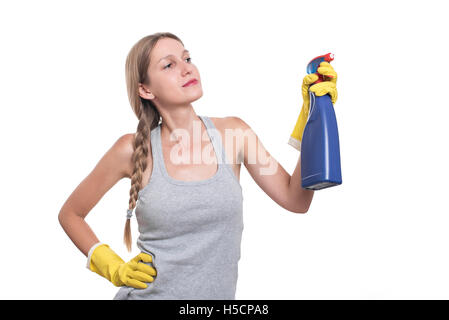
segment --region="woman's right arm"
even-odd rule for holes
[[[60,211],[58,217],[61,226],[78,249],[87,257],[90,249],[99,241],[95,234],[88,224],[84,220],[91,209],[95,206],[108,190],[109,190],[120,180],[125,177],[129,177],[132,170],[132,164],[131,160],[133,152],[133,146],[134,134],[125,134],[119,138],[100,160],[90,174],[79,184],[66,201]]]

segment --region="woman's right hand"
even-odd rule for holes
[[[156,270],[150,266],[140,262],[140,261],[147,262],[152,262],[152,257],[145,253],[140,253],[135,257],[128,262],[120,265],[117,272],[113,283],[116,282],[116,286],[124,285],[142,289],[148,287],[144,282],[153,282],[154,280],[153,276],[156,276]]]
[[[152,262],[152,256],[142,252],[128,262],[126,263],[106,244],[102,244],[95,248],[90,257],[89,269],[104,277],[116,286],[130,286],[139,289],[147,288],[147,284],[144,282],[153,282],[154,278],[157,274],[156,270],[152,267],[141,262]]]

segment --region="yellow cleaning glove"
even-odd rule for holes
[[[309,90],[317,96],[322,96],[328,94],[330,95],[332,103],[335,104],[338,96],[336,86],[337,74],[329,63],[324,61],[320,63],[320,67],[317,69],[318,73],[322,74],[326,81],[311,85],[320,78],[315,74],[309,74],[304,77],[302,87],[303,105],[293,131],[289,139],[288,143],[296,149],[300,151],[301,149],[302,135],[308,119],[310,103]]]
[[[92,252],[88,259],[88,268],[107,279],[116,286],[129,286],[142,289],[146,288],[148,286],[143,282],[153,282],[155,279],[151,276],[156,276],[156,269],[138,261],[152,262],[152,256],[145,253],[141,253],[127,263],[126,263],[106,244],[99,244]]]

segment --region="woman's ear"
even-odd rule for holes
[[[150,90],[146,89],[142,84],[139,84],[139,94],[142,98],[152,100],[150,99],[154,99],[154,95],[152,94]]]

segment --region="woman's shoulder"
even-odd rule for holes
[[[131,161],[134,150],[133,147],[135,137],[135,133],[127,133],[120,136],[119,137],[113,146],[114,152],[117,156],[117,160],[121,170],[124,172],[126,177],[130,177],[132,172],[132,161]]]
[[[240,117],[234,116],[229,116],[225,117],[220,117],[222,118],[214,117],[209,117],[217,128],[221,130],[228,129],[245,129],[249,127],[246,122],[241,119]]]
[[[121,169],[126,173],[126,177],[130,178],[134,169],[134,165],[132,161],[132,157],[134,152],[134,146],[135,140],[137,133],[127,133],[120,136],[117,140],[114,146],[116,152],[115,152],[118,156],[118,160],[120,164]],[[151,151],[148,156],[147,161],[151,161]],[[148,142],[149,146],[149,150],[151,150],[151,144],[149,140]]]

